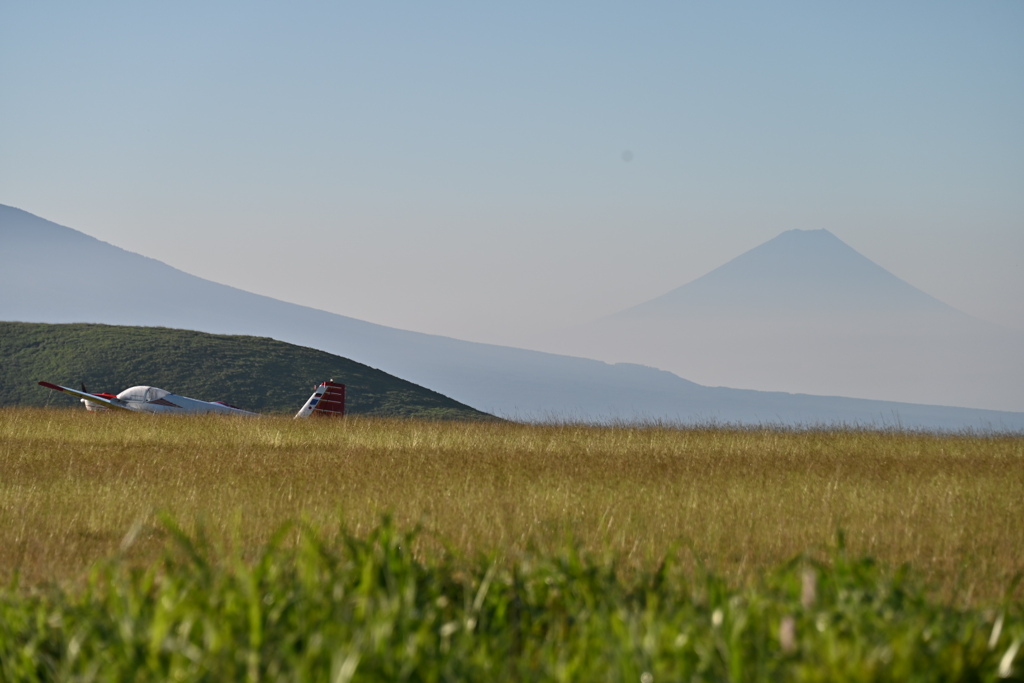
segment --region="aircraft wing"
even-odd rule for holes
[[[38,384],[47,388],[68,393],[83,399],[108,408],[124,410],[131,410],[118,400],[112,400],[101,397],[85,392],[39,380]]]

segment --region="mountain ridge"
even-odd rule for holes
[[[682,423],[711,420],[726,423],[833,424],[887,424],[895,414],[906,427],[931,429],[990,428],[1024,429],[1024,413],[894,402],[730,389],[711,389],[667,371],[642,367],[654,363],[614,362],[492,345],[396,329],[273,299],[195,277],[148,257],[138,255],[89,237],[69,249],[60,231],[34,231],[46,219],[9,207],[0,211],[0,237],[20,231],[18,248],[0,252],[0,290],[9,293],[0,300],[0,319],[55,323],[78,322],[169,327],[214,333],[263,336],[348,357],[440,393],[485,412],[518,420],[575,419],[587,421],[665,420]]]

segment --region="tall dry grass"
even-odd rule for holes
[[[399,525],[423,524],[421,554],[442,543],[464,552],[516,559],[528,548],[560,548],[569,537],[591,553],[617,555],[624,566],[649,567],[671,551],[684,563],[701,561],[739,583],[799,553],[832,546],[838,530],[844,529],[848,550],[894,564],[909,562],[943,593],[972,604],[998,599],[1024,564],[1024,438],[1008,436],[940,435],[833,430],[796,432],[774,429],[675,429],[656,427],[442,423],[364,419],[295,422],[287,419],[165,418],[141,415],[93,415],[73,410],[0,410],[0,579],[20,573],[22,583],[77,580],[94,560],[125,550],[127,558],[145,562],[164,544],[155,513],[166,511],[187,526],[200,519],[208,531],[245,548],[257,548],[286,519],[305,518],[328,529],[342,522],[356,534],[376,527],[383,512],[391,512]]]

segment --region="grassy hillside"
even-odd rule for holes
[[[41,388],[35,382],[45,380],[77,388],[83,382],[91,391],[117,392],[137,384],[155,385],[183,395],[205,400],[223,400],[244,409],[267,413],[294,413],[309,396],[314,385],[330,377],[347,385],[347,407],[350,414],[449,419],[491,419],[488,415],[438,393],[351,360],[316,350],[261,337],[210,334],[176,329],[85,324],[50,324],[0,322],[0,406],[48,406],[75,405],[67,396]]]

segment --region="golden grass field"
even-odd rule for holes
[[[763,429],[675,429],[655,426],[609,427],[357,419],[293,421],[285,418],[161,417],[142,415],[95,415],[76,410],[0,409],[0,580],[9,581],[17,572],[21,585],[82,580],[91,562],[123,552],[130,560],[149,561],[165,543],[157,515],[167,512],[189,529],[199,521],[210,536],[251,549],[261,545],[284,521],[303,518],[329,529],[342,522],[357,534],[377,526],[383,513],[391,513],[400,526],[424,525],[422,554],[443,543],[460,552],[514,558],[531,545],[538,549],[561,547],[569,536],[591,553],[617,555],[624,567],[654,565],[667,553],[677,553],[683,563],[703,562],[739,583],[802,552],[825,555],[843,529],[848,550],[891,564],[909,563],[943,595],[972,606],[1000,599],[1024,564],[1024,437]]]

